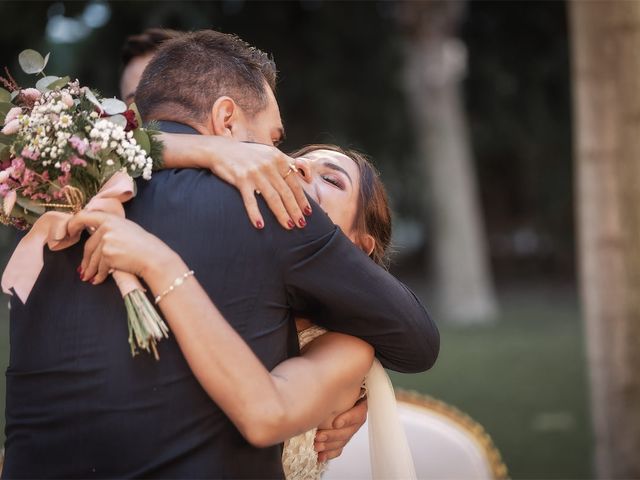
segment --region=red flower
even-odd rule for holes
[[[127,124],[125,128],[125,131],[129,131],[134,130],[138,127],[138,123],[134,111],[129,109],[130,110],[125,111],[123,114],[127,121]]]

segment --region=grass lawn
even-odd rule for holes
[[[446,401],[466,412],[482,424],[491,435],[502,453],[512,478],[591,478],[590,431],[588,419],[582,330],[574,297],[570,294],[530,293],[514,294],[503,297],[503,312],[497,325],[484,328],[453,328],[441,324],[442,345],[440,359],[433,371],[418,375],[392,374],[396,386],[417,390]],[[5,301],[0,310],[0,367],[5,371],[8,358],[8,322]],[[0,407],[4,412],[4,377],[0,383]],[[0,416],[2,436],[4,440],[4,416]]]
[[[440,325],[442,339],[440,357],[433,371],[418,375],[392,374],[394,385],[423,392],[448,402],[469,414],[484,426],[500,450],[512,478],[591,478],[591,434],[588,414],[587,391],[582,330],[574,295],[568,294],[530,292],[504,296],[502,316],[496,325],[482,328],[457,328]]]

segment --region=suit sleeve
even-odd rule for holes
[[[290,231],[278,228],[273,230],[274,245],[281,265],[290,303],[295,312],[330,330],[359,337],[371,344],[382,364],[387,368],[406,373],[415,373],[427,370],[433,366],[439,352],[439,334],[436,326],[426,309],[411,290],[374,262],[352,243],[317,205],[313,205],[315,214],[309,218],[307,228]]]

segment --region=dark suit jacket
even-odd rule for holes
[[[12,298],[10,366],[7,371],[6,454],[3,477],[103,478],[108,477],[220,478],[281,478],[281,446],[259,449],[250,446],[197,382],[173,337],[159,343],[160,362],[144,353],[132,359],[127,341],[126,311],[113,281],[95,287],[80,281],[75,271],[82,257],[82,243],[61,252],[45,252],[45,266],[25,306]],[[205,170],[186,169],[157,171],[150,182],[139,181],[138,196],[126,206],[127,217],[158,236],[182,256],[230,324],[238,331],[269,370],[291,355],[296,332],[291,318],[294,311],[331,330],[359,336],[372,344],[386,367],[405,372],[417,372],[430,368],[439,350],[439,334],[424,308],[410,291],[356,248],[316,205],[306,228],[286,232],[261,203],[267,226],[257,231],[248,220],[238,191]],[[188,127],[166,124],[165,128],[189,133]]]

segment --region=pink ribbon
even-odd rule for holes
[[[42,215],[33,225],[17,246],[12,255],[2,276],[1,284],[3,292],[11,295],[13,290],[24,304],[27,300],[44,264],[43,257],[43,249],[45,244],[53,251],[63,250],[75,244],[80,240],[81,232],[72,237],[68,234],[67,225],[73,215],[69,213],[51,211]],[[132,178],[124,172],[117,172],[108,180],[97,194],[85,205],[85,210],[94,211],[100,211],[125,217],[123,204],[135,196],[135,186]],[[135,289],[144,290],[137,277],[128,273],[116,271],[113,276],[121,292],[123,297]]]

